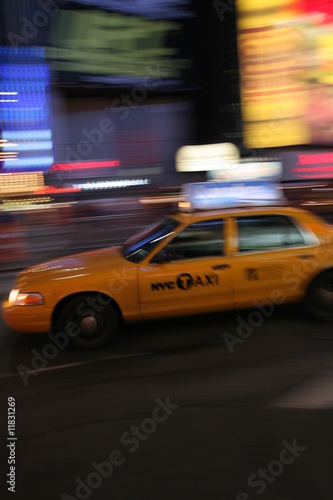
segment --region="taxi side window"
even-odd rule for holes
[[[277,249],[303,245],[305,244],[304,238],[293,222],[287,216],[259,216],[241,217],[237,218],[239,242],[239,252],[272,250]]]
[[[217,220],[213,220],[197,222],[187,227],[170,242],[164,249],[168,253],[170,261],[208,257],[219,256],[223,254],[223,222],[222,218]]]

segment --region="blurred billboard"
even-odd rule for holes
[[[267,0],[239,0],[237,4],[238,43],[239,49],[243,130],[245,143],[248,148],[261,148],[303,145],[331,145],[333,137],[333,2],[313,0],[271,0],[268,7]]]
[[[106,85],[122,88],[138,85],[144,86],[153,92],[194,89],[197,85],[192,62],[193,62],[196,24],[196,17],[192,0],[185,0],[178,2],[171,0],[139,2],[132,0],[126,2],[99,0],[73,0],[67,2],[51,20],[47,53],[53,81],[63,85],[85,86]],[[157,72],[161,80],[159,87],[150,82]]]

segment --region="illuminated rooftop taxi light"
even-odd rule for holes
[[[178,209],[182,211],[191,211],[192,207],[191,206],[191,202],[189,201],[179,201],[178,205]]]
[[[239,163],[240,159],[240,152],[236,145],[229,143],[222,143],[218,144],[199,145],[191,146],[182,146],[176,153],[175,162],[176,160],[176,170],[179,172],[194,172],[220,170],[225,168],[226,164],[229,165]]]
[[[271,180],[252,180],[248,181],[222,182],[206,182],[187,184],[182,187],[182,202],[178,203],[178,208],[183,211],[206,210],[210,210],[239,207],[244,206],[254,206],[277,205],[285,202],[283,192],[279,187],[279,183]]]

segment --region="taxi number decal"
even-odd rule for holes
[[[246,278],[250,281],[258,281],[259,279],[259,270],[255,268],[250,268],[246,269]]]
[[[176,281],[173,281],[154,283],[151,284],[151,291],[172,290],[177,288],[184,291],[190,290],[192,288],[212,286],[217,286],[219,283],[219,276],[216,274],[200,275],[202,276],[197,275],[193,276],[187,273],[183,273],[177,277]]]

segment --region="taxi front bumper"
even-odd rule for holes
[[[35,305],[31,306],[14,305],[7,300],[2,302],[1,307],[2,316],[7,326],[13,330],[20,333],[48,333],[51,329],[51,323],[52,309],[48,309],[43,306],[39,306]]]

